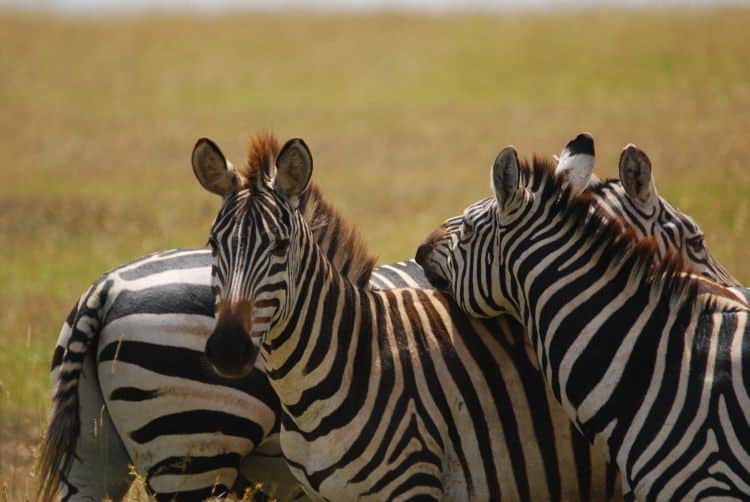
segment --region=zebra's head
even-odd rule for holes
[[[228,169],[218,148],[208,140],[199,140],[193,154],[194,173],[204,188],[223,197],[223,204],[210,231],[209,243],[213,253],[212,284],[217,292],[216,325],[205,347],[206,357],[219,375],[231,378],[242,378],[252,370],[258,353],[257,340],[261,340],[274,324],[287,315],[287,298],[293,293],[294,281],[289,280],[299,269],[304,250],[300,233],[309,232],[299,209],[300,196],[307,187],[312,170],[312,156],[302,139],[291,139],[275,155],[269,154],[252,157],[247,164],[256,164],[244,174]]]
[[[589,184],[585,175],[587,168],[580,164],[571,168],[584,170],[584,175],[571,177],[560,173],[559,164],[556,176],[534,176],[538,169],[521,169],[515,149],[509,147],[500,152],[492,168],[492,185],[495,197],[480,201],[468,207],[462,217],[449,219],[428,237],[426,241],[418,250],[416,258],[425,270],[426,275],[435,286],[453,295],[462,307],[476,316],[491,316],[515,310],[517,306],[513,300],[517,287],[505,277],[493,276],[506,269],[504,260],[523,251],[501,246],[503,239],[510,240],[523,226],[520,222],[541,210],[539,200],[555,201],[534,196],[554,184],[568,187],[568,196],[579,194],[587,188],[585,196],[593,198],[603,213],[619,220],[639,238],[653,237],[657,245],[658,255],[663,257],[668,253],[680,253],[689,268],[724,286],[735,286],[739,283],[713,258],[703,242],[703,233],[690,217],[677,210],[657,194],[651,173],[651,165],[646,154],[633,145],[627,145],[620,158],[620,180]]]
[[[427,277],[435,287],[446,292],[454,298],[462,309],[477,317],[492,317],[517,311],[512,298],[505,289],[504,278],[499,277],[499,273],[505,266],[505,257],[501,251],[501,241],[506,228],[512,228],[527,215],[534,199],[522,178],[526,173],[520,169],[516,150],[512,147],[505,147],[497,157],[492,167],[492,182],[495,198],[484,199],[470,205],[461,216],[448,219],[426,239],[417,251],[416,260],[423,268]]]
[[[622,151],[619,161],[619,181],[601,183],[592,188],[592,194],[601,208],[614,217],[618,218],[640,238],[651,236],[655,238],[660,256],[665,256],[669,252],[678,252],[693,271],[723,286],[730,287],[742,286],[712,255],[705,244],[703,231],[691,217],[674,207],[658,194],[654,180],[651,162],[646,153],[634,145],[628,144]]]
[[[511,305],[490,289],[497,283],[493,275],[498,269],[493,263],[497,236],[494,231],[499,214],[497,198],[478,201],[467,208],[462,216],[449,218],[427,237],[425,242],[418,248],[415,259],[422,266],[429,281],[438,289],[454,296],[465,309],[476,316],[491,316],[512,311]],[[566,144],[557,160],[555,172],[561,183],[572,194],[579,194],[598,181],[593,175],[595,153],[593,137],[588,133],[581,133]],[[508,147],[499,154],[492,168],[492,183],[497,197],[498,189],[503,189],[505,204],[511,214],[520,214],[523,203],[529,200],[531,193],[522,186],[521,179],[524,173],[519,169],[509,173],[502,185],[498,185],[499,169],[508,167],[511,162],[518,168],[518,159],[514,148]],[[469,257],[482,258],[483,266],[468,271],[465,265]],[[478,287],[482,295],[472,294],[471,287]]]

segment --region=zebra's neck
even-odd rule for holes
[[[682,350],[673,350],[687,344],[683,336],[686,330],[704,310],[705,299],[699,301],[694,283],[666,270],[662,275],[651,276],[656,260],[648,261],[643,252],[619,246],[601,234],[601,225],[583,229],[569,225],[564,214],[550,211],[552,215],[508,246],[503,254],[512,270],[513,284],[508,289],[516,292],[514,303],[533,345],[545,377],[568,414],[590,439],[604,442],[613,459],[647,395],[654,367],[669,367],[671,357],[682,358]]]
[[[341,382],[351,382],[347,393],[352,393],[354,387],[367,385],[367,379],[358,378],[368,373],[361,365],[371,362],[366,356],[367,346],[377,323],[377,315],[372,314],[376,307],[373,295],[366,289],[360,289],[339,272],[324,255],[317,244],[308,241],[306,248],[305,265],[296,280],[294,297],[289,299],[289,314],[285,320],[271,328],[270,337],[262,346],[267,372],[275,389],[291,415],[301,421],[319,413],[338,398],[333,394],[343,391]],[[359,371],[354,372],[355,365],[360,365]]]

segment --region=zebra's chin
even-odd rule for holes
[[[238,380],[247,377],[255,367],[255,357],[252,361],[240,367],[220,367],[213,363],[210,363],[211,370],[220,378],[230,380]]]

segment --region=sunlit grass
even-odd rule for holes
[[[526,155],[556,153],[573,134],[587,129],[596,135],[599,175],[615,176],[618,153],[625,143],[636,142],[651,155],[660,192],[702,224],[713,253],[740,279],[750,282],[750,248],[744,243],[749,233],[750,159],[750,49],[747,43],[750,10],[668,12],[582,12],[563,15],[435,16],[234,15],[213,17],[167,16],[77,20],[0,14],[0,150],[3,155],[0,189],[0,328],[6,341],[0,354],[0,480],[8,484],[12,501],[22,497],[34,452],[18,445],[34,445],[42,429],[49,398],[48,365],[59,328],[80,293],[105,270],[159,248],[202,246],[219,202],[195,184],[188,160],[194,142],[200,135],[214,138],[233,161],[242,163],[247,133],[269,127],[281,137],[304,136],[315,156],[315,179],[331,201],[360,226],[381,263],[411,257],[418,243],[437,223],[488,193],[488,168],[498,149],[512,142]]]

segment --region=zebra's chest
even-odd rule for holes
[[[302,432],[286,420],[281,432],[281,447],[294,475],[306,488],[309,494],[333,500],[366,499],[381,500],[397,498],[400,491],[413,491],[412,495],[431,495],[442,497],[445,484],[445,456],[428,432],[428,425],[416,411],[414,405],[408,403],[400,415],[395,409],[390,413],[362,413],[354,417],[347,423],[323,433],[324,425]],[[465,488],[459,480],[450,480],[451,489],[465,494]],[[414,479],[432,479],[433,482],[412,486]]]

